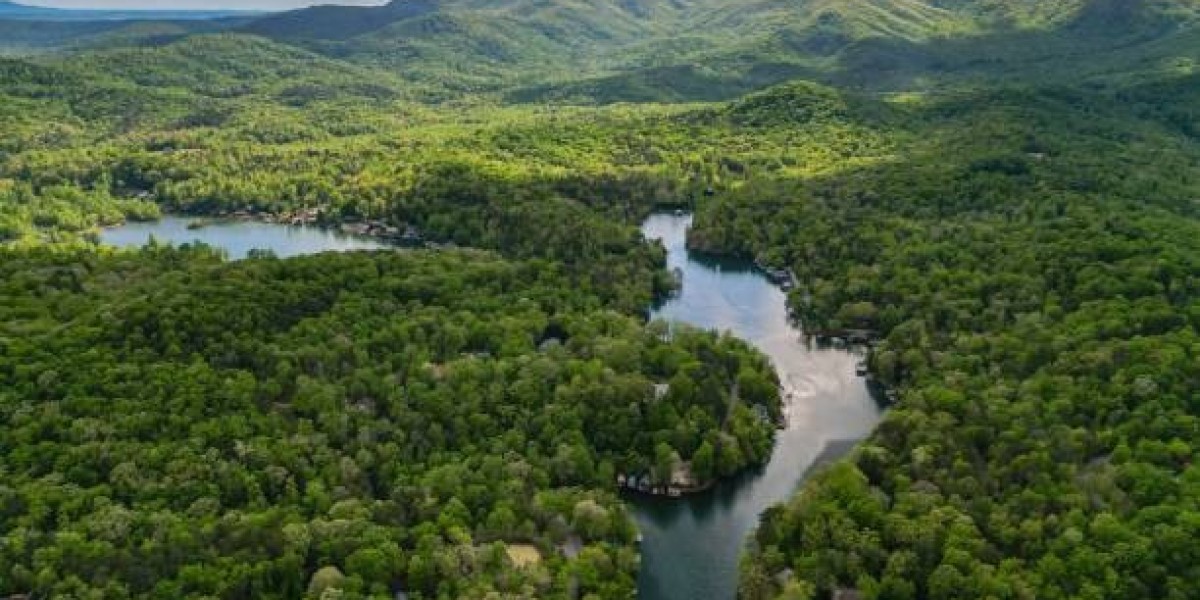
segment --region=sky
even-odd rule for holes
[[[112,9],[148,9],[169,10],[202,9],[220,10],[231,9],[256,10],[278,10],[295,8],[317,4],[372,5],[384,4],[387,0],[12,0],[21,4],[61,8]]]

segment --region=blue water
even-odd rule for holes
[[[115,228],[101,230],[100,239],[105,244],[122,247],[140,247],[146,245],[152,236],[159,242],[181,245],[198,241],[226,251],[229,258],[235,260],[245,258],[252,249],[272,250],[280,258],[330,251],[381,249],[391,247],[376,240],[311,226],[295,226],[255,221],[224,221],[212,222],[200,229],[188,229],[189,224],[198,221],[189,217],[168,216],[158,221],[129,223]]]
[[[663,214],[651,216],[641,228],[648,239],[661,239],[669,250],[668,265],[683,272],[682,292],[653,311],[653,317],[714,329],[727,330],[758,347],[773,360],[785,389],[788,426],[779,432],[772,458],[762,469],[725,482],[702,494],[676,499],[629,496],[643,537],[639,597],[646,600],[727,600],[735,598],[739,559],[745,540],[765,508],[788,499],[828,443],[865,438],[881,415],[863,380],[855,375],[856,354],[843,350],[811,348],[802,343],[801,332],[789,322],[783,293],[745,263],[704,261],[687,253],[684,240],[692,217]],[[101,232],[101,240],[109,245],[141,247],[153,236],[159,241],[180,244],[198,241],[225,250],[231,259],[242,259],[253,249],[267,249],[282,257],[333,251],[387,248],[379,241],[316,228],[249,221],[220,222],[198,229],[186,228],[193,219],[168,216],[157,222],[133,223]]]
[[[730,600],[736,596],[739,557],[761,511],[790,497],[827,443],[863,439],[879,420],[880,410],[863,380],[855,375],[856,355],[846,350],[809,348],[802,341],[801,332],[789,322],[784,293],[744,263],[705,261],[690,255],[684,245],[691,216],[660,214],[650,217],[641,228],[648,239],[661,239],[669,252],[669,266],[683,271],[682,292],[654,311],[654,318],[685,322],[708,329],[727,330],[756,346],[773,360],[788,398],[784,407],[789,424],[779,432],[771,460],[760,470],[723,483],[703,494],[677,499],[629,496],[643,537],[639,597],[646,600]]]

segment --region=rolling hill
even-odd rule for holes
[[[688,248],[793,271],[788,307],[808,331],[868,330],[877,336],[862,365],[893,401],[878,429],[827,470],[817,470],[787,503],[766,510],[750,540],[720,539],[742,553],[740,599],[1196,598],[1200,579],[1200,194],[1200,8],[1191,0],[400,0],[378,7],[318,7],[252,18],[169,21],[0,21],[0,50],[24,55],[0,60],[0,411],[0,597],[227,598],[632,598],[637,570],[660,567],[613,488],[619,472],[671,481],[684,460],[708,476],[733,474],[769,455],[774,407],[769,365],[731,338],[642,323],[647,305],[673,288],[663,249],[635,227],[652,210],[692,208]],[[215,228],[231,216],[424,238],[430,248],[284,259],[265,252],[231,264],[209,246],[101,248],[97,227],[184,212]]]
[[[807,0],[802,2],[637,0],[615,3],[596,0],[483,2],[476,0],[396,0],[384,7],[315,7],[266,17],[239,29],[343,59],[385,69],[414,80],[440,83],[454,92],[498,92],[512,102],[592,102],[710,100],[731,98],[757,88],[802,76],[836,84],[887,91],[910,88],[932,78],[942,81],[1000,77],[1005,79],[1110,77],[1145,68],[1147,62],[1187,55],[1197,40],[1193,25],[1199,9],[1183,0],[1076,0],[999,2],[982,0]],[[1039,67],[1050,57],[1055,57],[1053,70]]]
[[[123,11],[58,9],[0,1],[0,55],[26,55],[85,48],[160,44],[194,34],[221,31],[240,26],[265,13],[246,11],[210,11],[142,10]]]
[[[433,0],[393,1],[385,6],[350,6],[322,5],[278,14],[259,19],[243,27],[242,31],[278,39],[299,40],[347,40],[385,28],[397,21],[424,15],[437,10],[437,2]]]
[[[977,0],[807,0],[791,3],[756,0],[629,0],[617,3],[598,0],[397,0],[378,7],[320,6],[258,17],[130,25],[104,21],[36,23],[0,20],[0,31],[10,52],[85,46],[155,45],[195,33],[219,31],[262,37],[363,66],[387,71],[422,87],[442,89],[435,97],[448,98],[484,93],[512,102],[598,103],[723,100],[798,77],[869,90],[890,91],[991,80],[1076,82],[1119,79],[1131,73],[1167,68],[1195,53],[1199,7],[1184,0],[1055,0],[1050,2]],[[42,10],[8,4],[9,11]],[[171,16],[157,11],[140,16]]]

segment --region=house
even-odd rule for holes
[[[785,569],[776,574],[774,578],[777,585],[784,587],[794,579],[794,570],[786,567]]]
[[[670,389],[670,383],[657,383],[653,385],[653,393],[655,401],[662,400],[666,396]]]
[[[582,538],[575,534],[571,534],[567,538],[557,545],[557,549],[561,555],[569,559],[576,558],[580,553],[584,546]]]
[[[839,588],[833,591],[831,598],[833,600],[862,600],[862,595],[859,590],[850,588]]]
[[[769,423],[774,422],[767,408],[760,404],[755,404],[752,408],[757,416],[761,421],[765,423]]]
[[[637,490],[647,493],[651,492],[652,485],[652,481],[651,476],[647,473],[642,476],[638,479]]]

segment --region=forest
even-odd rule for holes
[[[327,7],[233,20],[1,22],[0,99],[0,498],[0,597],[120,598],[626,598],[635,594],[639,534],[614,484],[620,474],[644,474],[663,484],[684,467],[706,483],[756,467],[769,457],[783,400],[769,359],[730,335],[647,321],[647,308],[673,291],[662,246],[642,239],[636,224],[662,207],[695,211],[690,249],[792,269],[799,279],[788,303],[805,329],[864,328],[879,337],[868,358],[872,378],[898,394],[878,429],[846,458],[812,476],[788,503],[769,509],[744,549],[739,597],[770,598],[1195,598],[1200,592],[1200,102],[1198,9],[1184,0],[1018,2],[891,0],[720,3],[447,0],[371,8]],[[370,219],[419,231],[442,250],[383,250],[280,259],[264,251],[237,262],[204,245],[117,250],[99,243],[98,228],[168,216],[284,215],[311,209],[323,228]]]
[[[1196,219],[1197,159],[1195,138],[1166,115],[1196,104],[1200,88],[1194,78],[1174,88],[1167,105],[1158,90],[1125,93],[1120,108],[1090,96],[1086,121],[1072,114],[1085,99],[1066,90],[990,99],[986,109],[965,112],[956,98],[934,109],[951,122],[911,148],[908,158],[819,177],[749,184],[701,206],[690,243],[706,249],[753,256],[794,267],[803,284],[791,293],[794,309],[813,327],[855,327],[876,330],[882,339],[871,355],[872,372],[900,396],[874,435],[845,462],[809,481],[793,502],[766,513],[742,567],[745,598],[804,597],[850,588],[876,598],[1187,598],[1196,595],[1199,474],[1196,464],[1200,375],[1200,227]],[[1011,118],[1036,103],[1043,112],[1035,118]],[[1138,138],[1148,131],[1167,132],[1144,146]]]
[[[484,597],[491,593],[543,597],[626,595],[637,564],[632,525],[611,484],[619,473],[647,473],[664,482],[685,458],[701,480],[733,473],[762,459],[770,448],[775,424],[758,413],[779,411],[776,377],[765,359],[732,337],[656,324],[608,309],[598,297],[580,291],[560,267],[545,261],[512,262],[484,252],[336,254],[282,261],[266,255],[231,263],[209,248],[151,246],[137,253],[39,250],[3,256],[3,412],[4,484],[0,486],[3,588],[59,597],[297,597],[335,587],[352,596],[390,595],[398,581],[415,596]],[[514,569],[505,548],[532,548],[540,558],[535,569]]]

